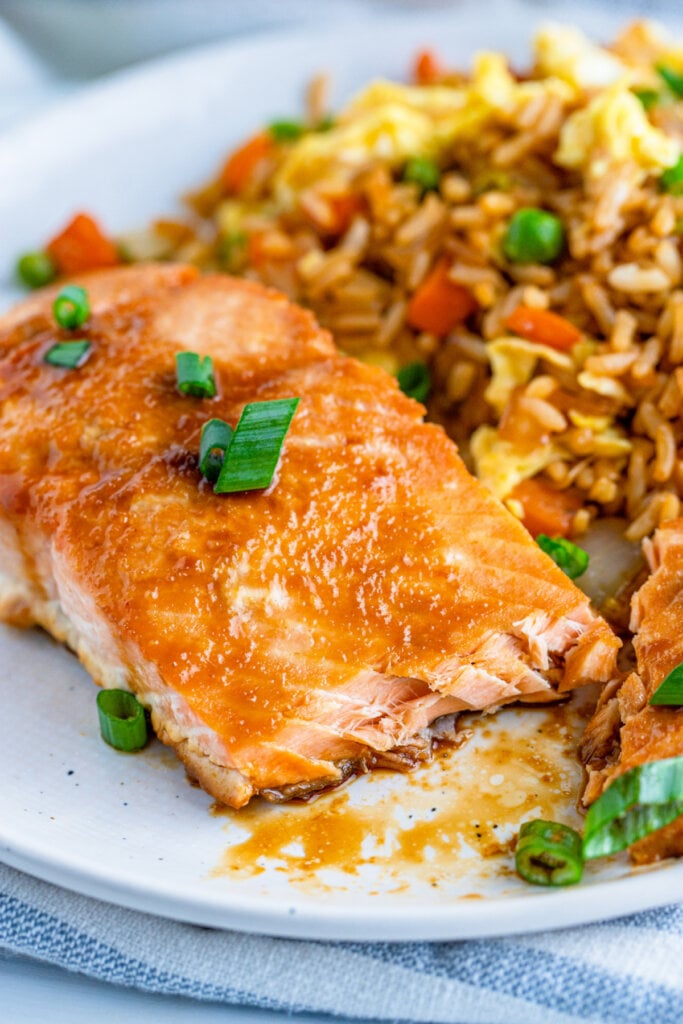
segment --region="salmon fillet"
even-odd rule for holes
[[[429,755],[434,734],[447,733],[460,710],[494,709],[513,700],[546,701],[585,682],[612,679],[619,642],[576,587],[534,543],[520,524],[468,472],[441,428],[422,422],[424,410],[381,371],[340,355],[309,314],[259,285],[218,275],[199,278],[186,266],[139,266],[81,276],[94,310],[85,331],[93,344],[87,363],[75,371],[46,365],[43,356],[61,333],[50,316],[54,291],[34,297],[0,320],[0,614],[9,622],[41,625],[74,650],[100,686],[130,688],[149,709],[158,737],[174,747],[192,775],[218,800],[239,808],[257,793],[278,801],[338,783],[350,774],[379,765],[406,767]],[[215,416],[235,425],[245,402],[301,396],[273,483],[266,491],[217,496],[199,472],[197,454],[202,423]],[[174,354],[181,349],[212,355],[219,393],[212,400],[183,397],[176,391]]]
[[[632,598],[630,628],[634,635],[633,643],[637,670],[605,687],[595,714],[587,727],[581,746],[582,756],[588,767],[589,778],[584,797],[586,804],[593,802],[613,779],[635,766],[652,761],[683,755],[683,709],[649,705],[649,700],[670,671],[683,661],[683,518],[661,525],[652,539],[644,541],[644,552],[652,573]],[[672,856],[683,856],[683,817],[668,826],[642,839],[631,848],[632,859],[637,863],[646,863]]]

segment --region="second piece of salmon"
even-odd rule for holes
[[[632,768],[649,762],[683,755],[683,708],[650,705],[649,701],[666,676],[683,660],[683,518],[660,525],[653,538],[645,540],[643,549],[652,573],[632,598],[630,628],[634,635],[633,644],[638,668],[623,680],[607,686],[602,694],[595,714],[588,725],[581,746],[582,756],[588,767],[589,777],[584,799],[587,804],[595,800],[612,780]],[[637,863],[645,863],[671,856],[683,856],[683,816],[643,839],[631,847],[631,857]]]

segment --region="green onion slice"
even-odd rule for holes
[[[660,95],[659,91],[653,88],[644,87],[642,88],[633,88],[633,93],[641,103],[646,112],[650,110],[660,102]]]
[[[215,482],[219,477],[225,454],[231,442],[233,435],[233,430],[231,426],[222,420],[215,418],[205,422],[201,430],[199,465],[202,475],[211,482]]]
[[[666,676],[650,699],[649,704],[655,706],[683,706],[683,662],[678,665]]]
[[[539,534],[536,538],[537,545],[556,562],[559,568],[563,570],[569,578],[575,579],[582,575],[588,567],[589,561],[589,554],[583,549],[565,538],[558,536],[551,538],[544,534]]]
[[[53,346],[45,353],[44,361],[55,366],[72,369],[79,367],[84,363],[91,348],[91,343],[85,339],[76,339],[71,341],[58,343]]]
[[[90,314],[90,306],[86,290],[80,286],[70,285],[65,287],[60,291],[53,304],[53,314],[58,325],[65,329],[73,329],[81,327],[86,321]]]
[[[562,886],[574,884],[580,881],[583,871],[582,838],[574,829],[559,823],[537,819],[523,824],[520,831],[515,853],[516,870],[521,877],[532,884],[547,886]]]
[[[23,254],[18,260],[16,266],[17,276],[23,284],[30,288],[39,288],[51,283],[57,277],[57,268],[48,253],[40,251]]]
[[[108,744],[118,750],[129,752],[141,749],[147,743],[148,733],[146,715],[143,707],[129,691],[117,689],[104,689],[97,694],[97,705],[101,735]]]
[[[432,190],[438,189],[441,177],[441,173],[437,164],[431,159],[424,157],[413,157],[407,161],[403,173],[403,177],[404,181],[416,183],[421,189],[423,193]]]
[[[557,216],[545,210],[530,207],[518,210],[511,218],[503,239],[503,252],[509,261],[521,263],[551,263],[561,255],[565,242],[565,235],[563,223]]]
[[[190,352],[181,352],[176,354],[177,387],[181,394],[197,397],[215,397],[216,389],[212,360],[210,356],[203,357],[196,353]]]
[[[292,120],[279,120],[271,123],[268,129],[272,139],[277,142],[297,141],[305,132],[305,127],[301,122]]]
[[[675,164],[670,167],[662,173],[659,179],[659,185],[662,190],[674,195],[679,195],[683,194],[683,155],[681,155]]]
[[[427,366],[419,360],[400,368],[397,374],[397,378],[400,389],[408,396],[420,402],[424,403],[429,395],[431,384],[430,372]]]
[[[683,97],[683,75],[667,65],[660,63],[655,66],[655,70],[674,95],[680,98]]]
[[[590,807],[585,820],[583,849],[585,859],[608,856],[625,849],[640,839],[662,828],[683,814],[683,756],[650,762],[637,766],[617,777]]]
[[[267,488],[272,481],[285,437],[299,402],[299,397],[250,403],[245,406],[224,457],[223,464],[214,489],[216,493],[230,493]]]

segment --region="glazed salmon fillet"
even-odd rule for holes
[[[683,755],[683,709],[649,705],[650,699],[663,680],[683,659],[683,518],[663,524],[651,539],[645,540],[643,549],[652,573],[632,598],[630,628],[634,635],[633,642],[638,671],[630,673],[622,682],[609,684],[603,693],[596,713],[587,728],[582,744],[582,753],[590,772],[584,800],[591,803],[615,777],[640,764]],[[642,839],[631,848],[632,859],[639,864],[673,856],[683,856],[683,817],[668,826]]]
[[[472,709],[492,710],[511,701],[544,702],[588,681],[612,679],[619,642],[579,590],[534,543],[520,524],[468,472],[441,428],[423,423],[423,411],[385,372],[340,355],[309,314],[259,285],[218,275],[199,278],[187,267],[149,265],[83,275],[93,312],[83,330],[93,345],[84,366],[70,371],[47,364],[43,355],[63,335],[50,314],[54,290],[32,298],[0,321],[0,517],[1,617],[20,625],[39,624],[72,648],[100,686],[130,688],[150,711],[158,737],[175,748],[193,777],[218,800],[238,808],[258,793],[277,801],[326,787],[373,766],[409,767],[429,756],[434,737],[452,732],[455,713]],[[235,426],[245,403],[293,396],[301,399],[282,449],[276,476],[268,490],[218,496],[197,469],[201,424],[216,416]],[[176,390],[175,353],[186,350],[213,356],[218,393],[212,400],[183,396]]]

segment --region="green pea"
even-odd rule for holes
[[[436,163],[430,159],[425,157],[413,157],[407,161],[404,169],[403,176],[404,181],[416,183],[424,192],[438,189],[441,176],[440,170]]]
[[[37,288],[42,287],[53,282],[57,275],[57,268],[48,253],[41,251],[25,253],[18,260],[16,266],[17,275],[23,284],[31,288]]]
[[[518,210],[511,219],[503,239],[503,251],[508,260],[517,263],[551,263],[559,257],[565,245],[565,234],[562,222],[556,215],[541,209],[530,207]]]

